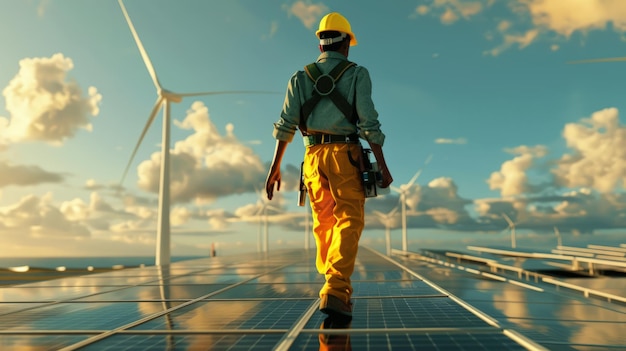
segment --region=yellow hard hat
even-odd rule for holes
[[[354,34],[351,29],[351,25],[345,17],[335,11],[324,16],[321,20],[319,24],[319,29],[315,32],[319,39],[319,33],[326,31],[336,31],[348,34],[351,38],[350,42],[350,46],[354,46],[357,45],[357,40]]]

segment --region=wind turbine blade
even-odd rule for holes
[[[394,186],[390,186],[391,190],[392,190],[400,194],[404,191],[403,190],[399,188]]]
[[[418,170],[411,180],[406,184],[407,186],[407,190],[410,186],[414,185],[413,184],[418,178],[422,171],[422,169]]]
[[[161,106],[162,102],[162,97],[158,97],[146,124],[134,149],[132,153],[129,161],[126,167],[122,177],[120,181],[120,185],[122,184],[127,174],[131,164],[137,152],[139,147],[143,140],[148,130],[155,118]]]
[[[566,62],[569,64],[581,64],[588,63],[609,62],[617,62],[626,61],[626,57],[616,57],[614,58],[608,58],[590,59],[584,60],[572,61]]]
[[[373,210],[372,213],[380,218],[384,219],[386,217],[382,212],[375,210]]]
[[[413,185],[413,184],[419,177],[423,169],[423,168],[419,170],[418,170],[411,180],[406,185],[407,190],[409,187]],[[431,153],[427,158],[424,163],[424,167],[425,166],[429,164],[433,157],[433,156]]]
[[[214,91],[212,92],[208,92],[186,93],[178,93],[176,94],[182,97],[204,96],[213,95],[236,94],[282,94],[278,92],[260,91]]]
[[[424,165],[428,165],[432,159],[433,158],[433,154],[430,154],[424,163]]]
[[[269,205],[266,208],[266,209],[279,213],[283,211],[279,208]]]
[[[514,223],[513,222],[510,218],[509,216],[504,213],[502,213],[502,215],[505,219],[509,225],[509,227],[514,227]]]
[[[133,36],[135,40],[137,46],[140,52],[147,69],[150,75],[157,90],[161,90],[161,86],[153,66],[147,53],[143,46],[141,41],[129,16],[125,7],[122,0],[118,0],[119,3],[124,15]]]
[[[398,210],[398,206],[394,207],[387,215],[389,217],[394,217]]]

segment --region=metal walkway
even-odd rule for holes
[[[59,350],[343,350],[543,350],[543,347],[514,331],[503,328],[493,319],[428,281],[407,267],[370,249],[361,246],[353,278],[354,318],[350,329],[319,330],[325,316],[317,310],[319,302],[317,294],[323,280],[315,270],[313,252],[294,250],[273,252],[271,256],[255,255],[220,257],[174,263],[167,267],[143,267],[0,288],[0,349]]]

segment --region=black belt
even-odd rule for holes
[[[312,134],[304,136],[304,142],[305,146],[311,146],[320,144],[341,143],[359,143],[359,137],[357,134],[343,135],[321,134]]]

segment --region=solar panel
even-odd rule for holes
[[[318,350],[325,339],[320,339],[320,326],[326,316],[318,311],[318,293],[324,279],[315,271],[312,251],[286,250],[246,258],[246,262],[235,256],[201,259],[174,263],[167,267],[142,267],[10,287],[0,288],[0,348],[9,349],[22,345],[41,350],[207,350]],[[425,350],[518,350],[543,348],[523,336],[509,333],[492,319],[472,309],[431,282],[424,280],[414,272],[370,249],[361,248],[353,278],[354,318],[350,329],[325,331],[324,335],[335,333],[329,340],[348,340],[353,350]]]

